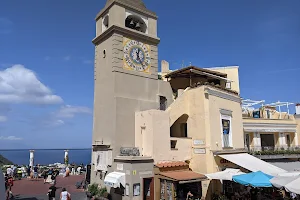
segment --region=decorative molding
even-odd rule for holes
[[[246,149],[242,148],[239,148],[235,149],[226,149],[222,150],[212,151],[214,155],[230,154],[243,153],[247,153]]]
[[[232,116],[232,111],[230,110],[224,109],[220,109],[220,113],[223,115]]]
[[[246,132],[296,132],[297,124],[285,124],[261,123],[245,123],[244,121],[243,125],[245,133]]]
[[[211,88],[205,88],[205,89],[209,95],[210,95],[218,97],[229,100],[239,103],[241,103],[241,98],[239,96],[235,96],[228,94],[225,93],[220,91],[209,89]]]
[[[140,9],[134,6],[127,4],[122,1],[118,0],[113,1],[109,6],[107,6],[100,11],[97,15],[95,19],[96,20],[97,20],[107,13],[107,10],[111,8],[114,4],[122,6],[131,10],[133,10],[141,14],[146,15],[146,17],[150,17],[154,19],[158,19],[158,16],[153,12],[147,9]]]
[[[98,45],[98,44],[106,39],[115,33],[121,34],[123,36],[135,38],[138,40],[143,42],[149,45],[158,45],[160,41],[160,39],[156,37],[153,37],[138,31],[126,27],[122,27],[115,25],[111,25],[106,31],[95,38],[92,41],[94,45]]]

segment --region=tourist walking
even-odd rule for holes
[[[31,174],[31,167],[30,165],[27,169],[27,178],[30,178]]]
[[[34,172],[33,170],[34,174],[34,179],[38,179],[38,166],[37,164],[34,168]]]
[[[45,184],[48,177],[48,171],[46,170],[44,170],[42,174],[42,176],[44,180],[44,184]]]
[[[57,187],[56,189],[55,185],[51,185],[53,186],[50,186],[48,192],[48,196],[49,200],[55,200],[56,193]]]
[[[67,188],[63,188],[61,193],[60,196],[60,200],[71,200],[71,196],[70,193],[65,189]]]

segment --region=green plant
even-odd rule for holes
[[[106,187],[102,188],[100,188],[99,191],[99,196],[101,197],[105,197],[104,194],[108,192],[107,191]]]
[[[88,192],[92,195],[90,196],[95,196],[99,195],[99,193],[98,184],[95,183],[88,186]]]

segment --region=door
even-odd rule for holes
[[[143,200],[154,200],[154,179],[153,177],[151,178],[144,178],[143,181]]]
[[[245,134],[245,145],[248,150],[249,152],[250,150],[250,138],[249,134]]]
[[[288,147],[290,147],[291,143],[290,134],[287,134],[286,137],[286,142]]]

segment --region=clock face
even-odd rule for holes
[[[128,40],[124,42],[124,67],[127,69],[143,72],[145,72],[149,73],[150,65],[150,50],[149,45],[147,45],[141,42],[133,40]]]

